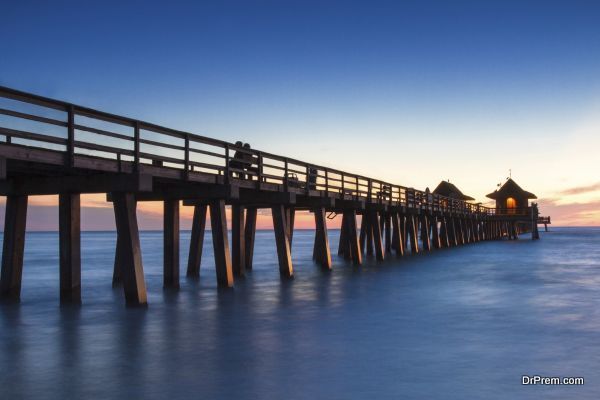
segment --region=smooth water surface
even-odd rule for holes
[[[149,303],[148,309],[126,309],[121,290],[111,288],[115,233],[84,233],[82,240],[82,307],[60,307],[58,292],[58,235],[54,233],[29,233],[27,239],[21,304],[0,306],[0,399],[74,399],[78,398],[127,399],[512,399],[599,399],[600,391],[600,228],[555,228],[534,242],[525,237],[518,241],[485,242],[377,263],[368,258],[362,268],[355,268],[334,255],[334,270],[327,274],[311,261],[313,231],[296,231],[293,243],[295,280],[283,283],[279,278],[273,233],[265,230],[257,233],[254,269],[245,279],[237,280],[233,290],[217,290],[210,232],[206,236],[200,280],[185,279],[189,232],[182,232],[181,289],[177,292],[162,289],[162,232],[142,232],[142,244]],[[585,386],[521,386],[521,375],[584,376]],[[330,239],[335,253],[339,231],[330,231]]]

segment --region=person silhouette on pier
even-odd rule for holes
[[[238,170],[230,172],[230,176],[233,177],[235,171],[240,179],[245,179],[245,174],[241,171],[245,169],[244,166],[244,154],[240,150],[236,150],[233,157],[229,161],[229,167]],[[236,149],[242,149],[243,145],[241,141],[237,141],[235,144]]]
[[[258,171],[258,166],[254,167],[253,166],[254,164],[258,162],[257,157],[254,156],[251,151],[251,147],[249,143],[244,143],[242,148],[246,151],[242,154],[244,160],[243,165],[244,163],[244,168],[246,171],[251,172],[257,173]],[[252,179],[252,174],[250,173],[247,175],[248,179]]]

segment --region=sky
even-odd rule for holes
[[[542,214],[551,215],[556,225],[600,225],[600,177],[598,171],[600,128],[600,4],[596,1],[250,1],[237,2],[123,1],[81,2],[4,2],[0,7],[0,85],[9,87],[232,142],[240,139],[254,148],[422,189],[448,179],[464,192],[485,203],[490,192],[510,174],[525,189],[537,194]],[[114,229],[114,215],[101,194],[83,196],[83,230]],[[28,230],[52,230],[57,228],[56,196],[30,198]],[[161,203],[143,203],[138,214],[141,229],[162,229]],[[191,209],[182,209],[182,228],[190,227]],[[299,226],[310,227],[312,218],[305,214],[298,219]],[[269,227],[268,215],[262,215],[259,226]]]

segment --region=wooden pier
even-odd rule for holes
[[[314,214],[316,229],[313,258],[325,270],[331,269],[332,261],[327,225],[328,213],[342,215],[338,254],[355,265],[361,265],[365,256],[373,256],[378,260],[490,240],[517,239],[520,233],[531,232],[533,239],[539,239],[537,205],[503,211],[342,171],[235,145],[230,143],[27,93],[0,86],[0,194],[7,197],[0,289],[3,300],[19,301],[20,295],[28,195],[59,195],[60,267],[60,299],[64,302],[81,302],[80,218],[80,194],[85,193],[106,193],[114,208],[117,232],[113,278],[113,285],[122,285],[127,305],[146,305],[147,299],[135,204],[141,201],[164,201],[164,288],[178,288],[180,279],[179,240],[179,214],[181,205],[194,208],[191,242],[187,264],[187,277],[199,276],[207,214],[210,218],[213,241],[217,282],[220,287],[232,287],[235,279],[252,269],[257,213],[259,209],[271,209],[281,279],[294,277],[291,255],[295,212],[308,210]],[[231,206],[232,231],[231,250],[227,232],[226,206]]]

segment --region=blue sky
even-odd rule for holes
[[[435,186],[440,179],[449,179],[481,201],[511,169],[518,183],[546,199],[549,209],[570,204],[600,204],[600,194],[596,190],[568,201],[559,194],[574,187],[591,187],[600,180],[592,171],[600,124],[600,3],[592,1],[450,1],[341,2],[325,1],[163,2],[32,2],[4,2],[0,30],[0,84],[231,141],[244,140],[261,149],[382,178],[414,187]],[[588,212],[582,219],[600,222]]]

